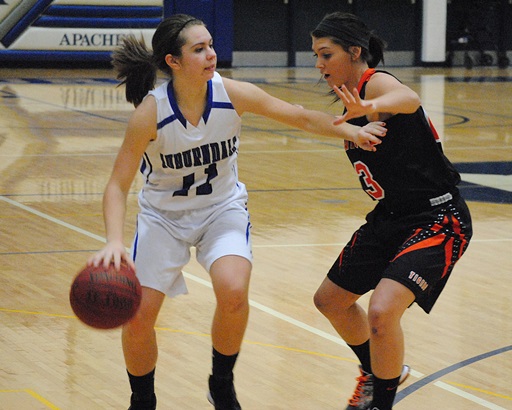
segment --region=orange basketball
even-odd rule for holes
[[[98,329],[110,329],[118,327],[130,320],[136,313],[141,301],[141,286],[132,268],[123,262],[118,272],[112,263],[106,270],[102,265],[98,267],[87,266],[80,271],[73,280],[70,291],[70,304],[77,317],[85,324]]]

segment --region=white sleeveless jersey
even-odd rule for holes
[[[185,119],[178,106],[170,82],[166,82],[148,93],[156,98],[157,110],[157,138],[149,143],[141,162],[141,172],[145,181],[140,194],[153,208],[171,211],[179,211],[200,208],[221,202],[231,198],[239,198],[247,193],[244,185],[238,181],[237,160],[241,127],[241,118],[235,110],[225,90],[221,76],[216,72],[213,78],[208,82],[206,107],[199,124],[196,128]]]

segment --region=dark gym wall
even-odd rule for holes
[[[260,0],[256,2],[252,0],[234,0],[234,52],[245,52],[252,51],[259,52],[279,51],[288,53],[288,65],[295,65],[293,52],[306,52],[311,55],[311,42],[310,33],[320,21],[325,14],[335,11],[351,12],[360,16],[387,42],[389,51],[415,51],[418,28],[415,23],[422,18],[417,15],[418,1],[404,0],[395,0],[383,2],[382,0],[354,0],[350,2],[346,0],[322,0],[318,1],[304,0]],[[394,28],[399,26],[400,30]],[[393,22],[392,26],[388,22]]]
[[[310,32],[325,14],[335,11],[344,11],[353,13],[361,17],[387,44],[386,65],[420,65],[423,0],[257,0],[234,0],[234,39],[233,50],[235,54],[246,54],[250,52],[281,52],[287,55],[285,66],[308,65],[312,61]],[[468,19],[477,19],[480,23],[493,22],[489,27],[502,44],[487,44],[489,50],[512,50],[512,6],[508,0],[448,0],[447,20],[447,52],[456,28],[465,25]],[[262,53],[260,58],[262,65],[266,65],[264,60],[269,58],[268,65],[272,65],[272,55]],[[474,14],[469,14],[470,9]]]
[[[234,0],[234,51],[283,51],[287,50],[287,18],[288,6],[281,0]]]

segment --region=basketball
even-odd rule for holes
[[[121,326],[132,318],[136,313],[141,301],[141,286],[132,268],[122,262],[120,270],[116,271],[112,263],[106,270],[102,265],[97,267],[87,266],[80,271],[73,280],[70,291],[70,304],[77,317],[87,325],[99,329],[111,329]]]

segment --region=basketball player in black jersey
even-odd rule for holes
[[[375,152],[365,151],[346,141],[346,152],[356,171],[363,189],[377,205],[341,252],[314,296],[315,305],[352,349],[361,363],[356,389],[346,410],[388,410],[392,408],[398,385],[406,379],[409,369],[404,363],[404,340],[400,322],[405,311],[414,301],[428,314],[446,284],[455,264],[465,251],[472,235],[472,227],[470,213],[457,188],[461,177],[443,153],[439,138],[416,93],[389,73],[374,69],[383,58],[384,43],[357,16],[336,12],[325,16],[312,33],[312,47],[316,56],[316,66],[333,91],[336,99],[341,99],[345,106],[345,112],[336,123],[345,121],[361,126],[375,120],[384,121],[388,129],[387,135]],[[357,302],[358,298],[374,289],[366,313]]]

